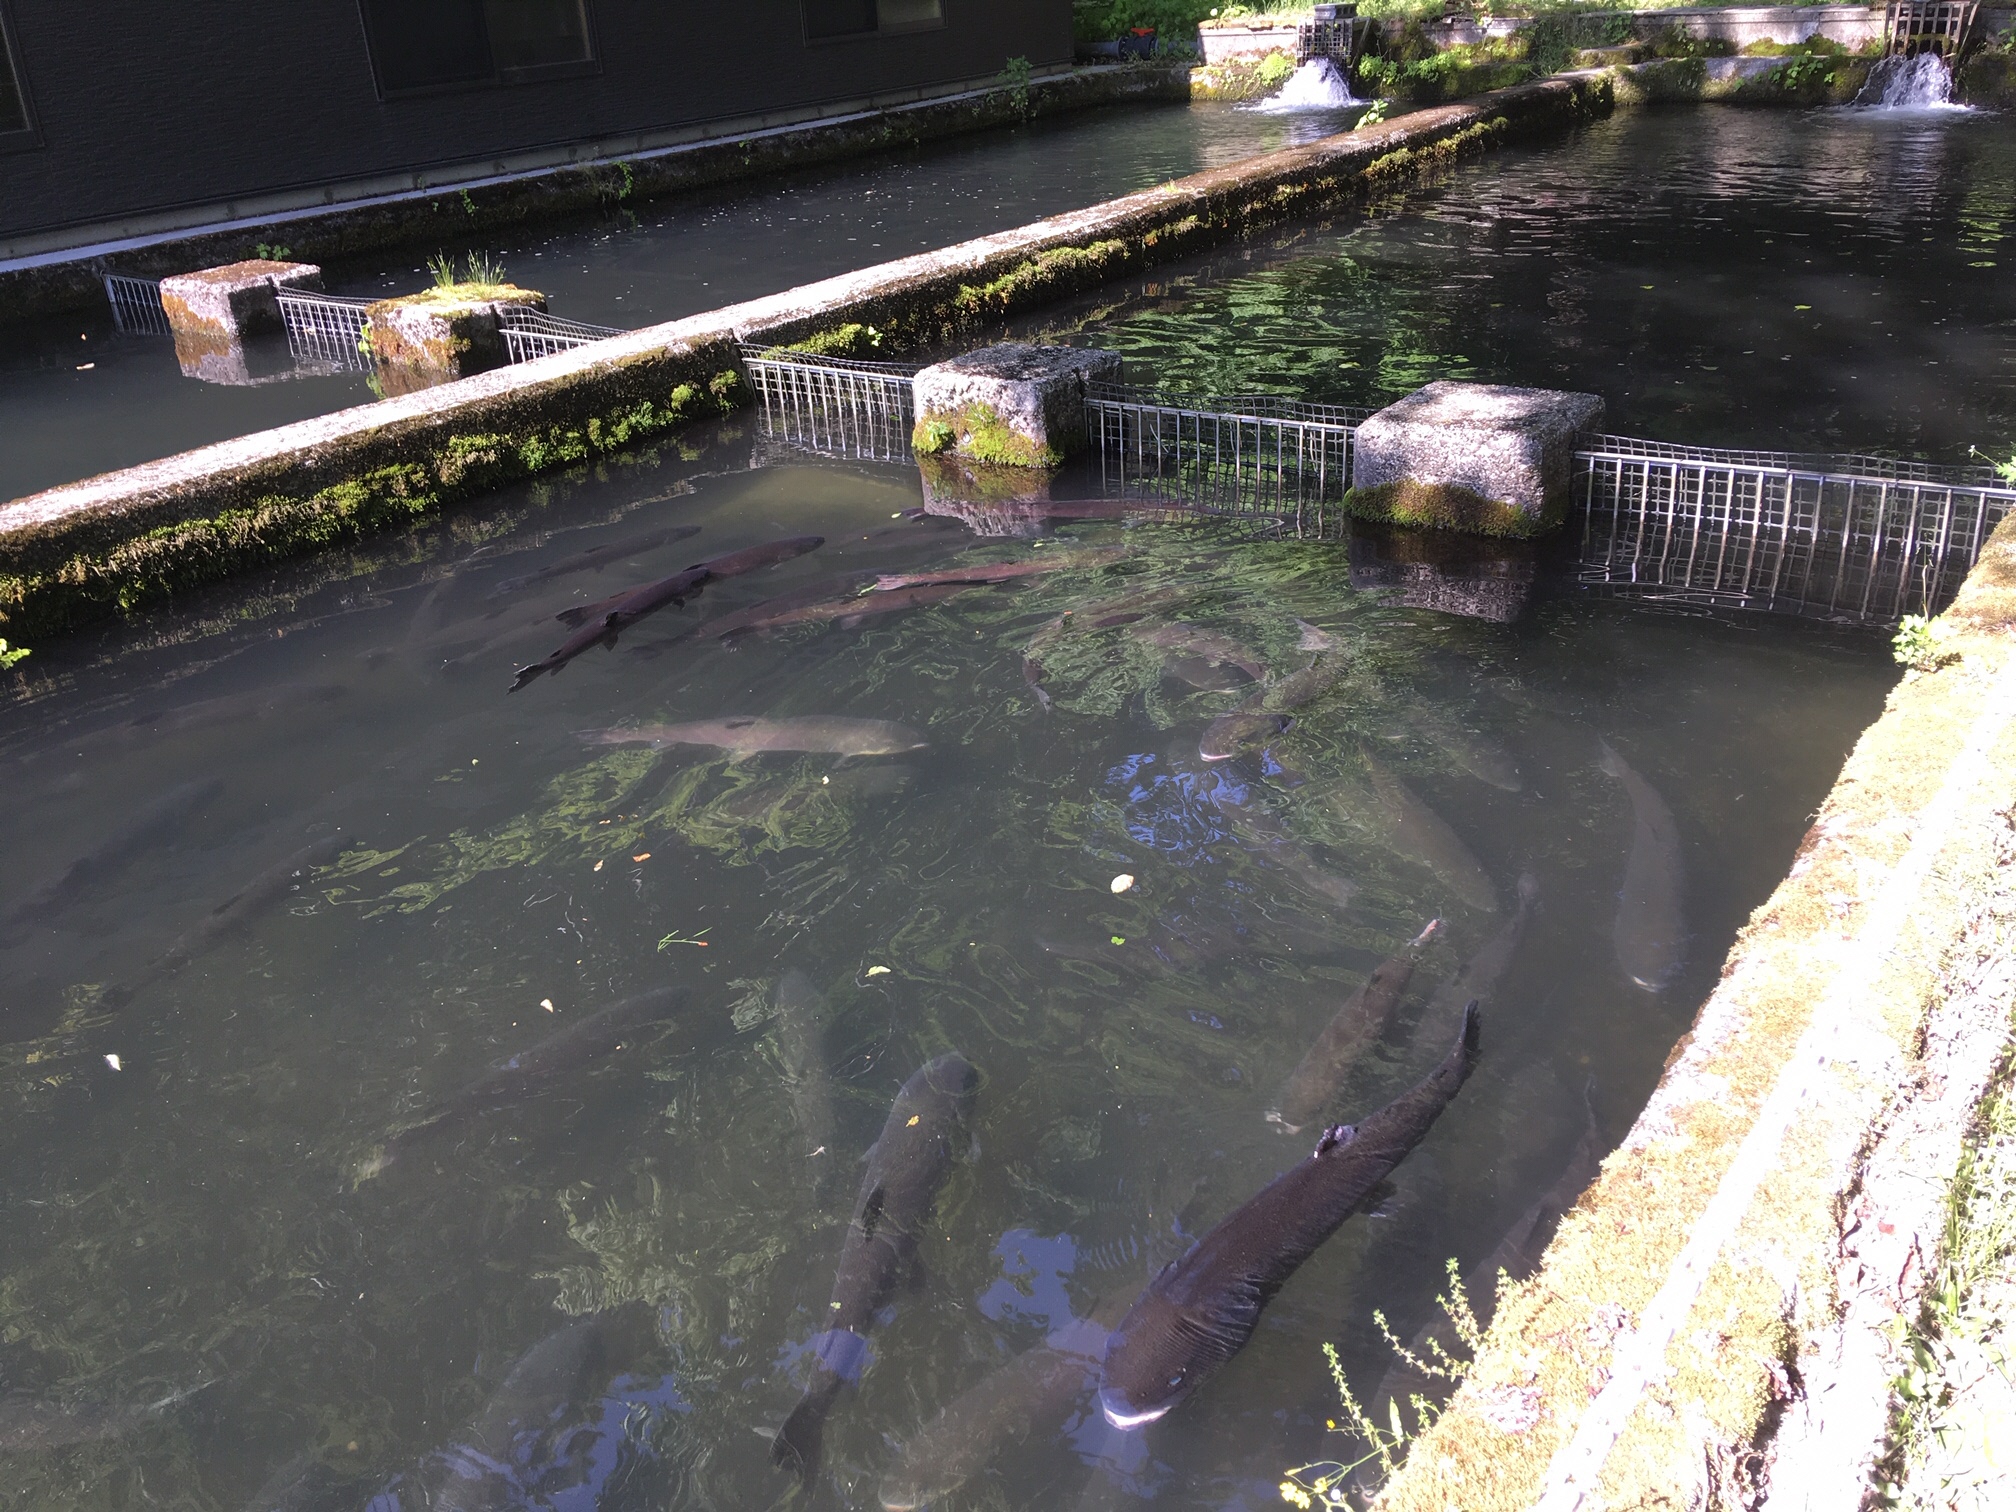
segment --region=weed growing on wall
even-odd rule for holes
[[[262,242],[256,245],[254,251],[257,259],[277,261],[291,261],[293,254],[291,247],[280,244],[270,244]]]
[[[17,665],[31,654],[28,648],[11,648],[5,639],[0,639],[0,670],[7,670]]]
[[[1322,1460],[1287,1470],[1279,1488],[1283,1500],[1302,1509],[1348,1509],[1347,1492],[1355,1485],[1381,1485],[1397,1471],[1408,1444],[1425,1432],[1441,1411],[1440,1405],[1420,1392],[1410,1393],[1405,1405],[1415,1419],[1410,1429],[1398,1398],[1387,1399],[1385,1424],[1376,1422],[1351,1389],[1334,1346],[1322,1345],[1340,1401],[1340,1418],[1328,1420],[1327,1429],[1354,1437],[1366,1449],[1351,1461]],[[1446,1261],[1450,1289],[1436,1301],[1464,1357],[1460,1358],[1442,1345],[1434,1327],[1424,1329],[1411,1345],[1402,1343],[1392,1331],[1382,1310],[1373,1312],[1374,1322],[1400,1364],[1417,1380],[1446,1385],[1445,1396],[1461,1383],[1483,1342],[1483,1329],[1467,1296],[1456,1259]]]
[[[1032,75],[1031,64],[1025,55],[1008,58],[999,80],[1008,92],[1017,114],[1026,118],[1030,113],[1030,86]]]
[[[1894,660],[1912,671],[1922,673],[1934,671],[1956,658],[1955,654],[1945,649],[1940,636],[1940,626],[1924,615],[1907,615],[1901,621],[1892,642]]]

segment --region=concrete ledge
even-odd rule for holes
[[[59,228],[0,244],[0,322],[103,304],[103,274],[155,277],[249,257],[256,241],[285,241],[294,257],[327,264],[408,245],[431,248],[482,233],[586,213],[612,214],[664,195],[1107,104],[1187,100],[1186,67],[1105,66],[1035,77],[1024,97],[990,79],[737,121],[722,121],[602,142],[576,143],[504,160],[440,165],[375,180],[319,186],[230,204],[199,206],[120,224]]]
[[[840,356],[872,326],[881,345],[856,354],[912,348],[994,326],[1011,314],[1261,227],[1337,207],[1519,136],[1564,129],[1610,108],[1609,80],[1597,75],[1529,84],[1194,176],[1077,212],[622,336],[547,358],[61,487],[0,506],[0,633],[17,643],[85,620],[134,608],[185,586],[407,519],[445,502],[651,436],[733,399],[741,388],[729,341],[814,342]]]
[[[1974,925],[2016,891],[2016,519],[2001,525],[1940,628],[1947,665],[1905,678],[1851,755],[1783,883],[1736,940],[1721,979],[1630,1135],[1560,1230],[1535,1277],[1508,1290],[1471,1375],[1378,1502],[1382,1512],[1647,1507],[1863,1507],[1883,1444],[1904,1331],[1939,1272],[1948,1191],[1968,1124],[2005,1044],[2008,1004],[1972,992]]]

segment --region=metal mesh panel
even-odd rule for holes
[[[119,331],[146,334],[169,335],[172,331],[161,299],[160,282],[115,275],[104,275],[104,283],[115,326]]]
[[[367,300],[298,291],[282,287],[276,293],[290,351],[299,365],[311,369],[363,372],[374,371],[374,363],[363,346]]]
[[[911,460],[910,437],[914,422],[913,366],[815,357],[744,345],[745,368],[762,408],[764,430],[770,437],[819,455],[894,462]]]
[[[1088,401],[1107,488],[1115,492],[1224,514],[1264,513],[1292,519],[1299,532],[1320,534],[1342,523],[1336,507],[1349,487],[1355,425],[1372,412],[1350,407],[1310,404],[1268,395],[1181,399],[1113,385],[1096,385]]]
[[[536,310],[506,309],[500,314],[500,326],[509,361],[515,364],[627,333],[621,329],[565,320]]]
[[[2016,489],[1978,483],[1875,476],[1686,458],[1633,457],[1610,449],[1577,453],[1578,490],[1583,509],[1582,582],[1668,600],[1709,606],[1769,609],[1853,622],[1893,622],[1907,613],[1934,613],[1947,603],[1976,559],[1987,535],[2016,502]]]

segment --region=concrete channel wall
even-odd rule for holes
[[[1026,89],[987,79],[661,132],[586,143],[503,159],[265,196],[100,227],[85,239],[73,231],[0,243],[0,322],[102,305],[104,273],[152,278],[241,260],[260,242],[286,243],[293,258],[327,265],[409,245],[427,248],[572,215],[621,212],[667,195],[1103,105],[1188,99],[1187,68],[1134,65],[1058,70],[1032,78]]]
[[[734,342],[809,343],[844,356],[873,328],[877,352],[897,352],[996,326],[1005,316],[1273,223],[1339,207],[1505,141],[1565,130],[1610,108],[1610,81],[1594,75],[1529,84],[1193,176],[1093,207],[445,385],[215,445],[0,505],[0,636],[19,644],[74,624],[122,612],[249,567],[396,526],[454,500],[663,435],[695,418],[741,403],[746,392]]]
[[[2010,1000],[1994,983],[1977,924],[2009,908],[2016,868],[2016,518],[1999,527],[1936,633],[1943,666],[1907,676],[1852,753],[1783,882],[1738,937],[1712,994],[1629,1135],[1557,1235],[1536,1276],[1507,1290],[1469,1378],[1378,1501],[1381,1512],[1681,1508],[1858,1509],[1872,1504],[1894,1383],[1911,1364],[1905,1335],[1940,1276],[1948,1201],[1967,1131],[2008,1043]]]

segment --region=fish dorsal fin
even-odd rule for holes
[[[757,723],[757,718],[753,716],[731,716],[720,721],[724,728],[735,730],[749,728]]]

